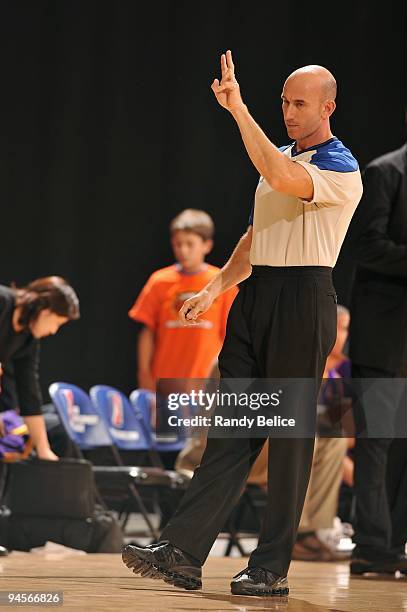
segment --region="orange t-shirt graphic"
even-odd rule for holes
[[[184,327],[178,318],[178,313],[184,301],[198,292],[217,274],[219,268],[206,264],[201,272],[194,274],[182,273],[176,264],[156,271],[152,274],[129,312],[131,318],[146,325],[155,332],[155,350],[152,365],[152,375],[156,378],[207,378],[210,369],[221,348],[225,334],[227,318],[230,307],[237,293],[237,289],[233,288],[218,297],[209,310],[199,317],[194,327]]]

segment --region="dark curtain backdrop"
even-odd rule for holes
[[[52,273],[67,276],[79,293],[82,307],[82,320],[65,326],[55,338],[43,340],[41,370],[43,388],[58,378],[87,387],[96,383],[114,384],[128,391],[136,385],[136,328],[126,313],[151,271],[172,262],[167,229],[170,219],[185,207],[203,208],[213,216],[217,228],[215,248],[208,261],[221,265],[245,228],[257,179],[231,117],[217,105],[209,86],[219,71],[219,54],[227,48],[232,48],[242,91],[250,110],[273,141],[280,145],[287,142],[279,102],[283,80],[294,68],[311,63],[325,64],[336,76],[340,87],[332,130],[351,148],[362,167],[372,158],[401,145],[405,139],[404,120],[406,62],[404,2],[375,5],[370,2],[320,3],[239,1],[199,2],[176,0],[159,2],[62,0],[2,1],[1,6],[0,186],[1,200],[0,282],[23,284],[34,278]],[[353,264],[344,247],[334,275],[340,301],[347,303]]]

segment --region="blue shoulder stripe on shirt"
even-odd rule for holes
[[[358,164],[349,149],[344,146],[342,142],[336,138],[316,148],[316,152],[311,157],[310,163],[317,166],[319,169],[344,173],[358,171]]]
[[[298,152],[296,151],[295,142],[291,153],[291,157],[295,157],[307,151],[315,151],[311,158],[310,163],[317,166],[320,170],[327,170],[339,172],[353,172],[358,170],[358,164],[349,149],[347,149],[339,139],[334,137],[320,144],[315,145]]]

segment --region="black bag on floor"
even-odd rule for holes
[[[92,515],[94,511],[95,486],[91,463],[84,460],[62,458],[58,461],[51,461],[35,459],[16,462],[9,465],[9,479],[6,492],[6,502],[10,509],[13,516],[48,517],[57,518],[83,519]]]
[[[119,524],[110,512],[98,506],[93,516],[85,519],[69,519],[36,517],[8,516],[7,538],[3,545],[12,550],[28,552],[33,548],[44,546],[48,540],[70,548],[82,550],[89,553],[120,553],[123,543],[123,539]]]
[[[105,510],[102,506],[97,505],[92,520],[92,536],[86,552],[93,553],[120,553],[123,545],[123,536],[122,531],[118,522],[110,511]]]
[[[1,544],[11,550],[28,551],[32,548],[43,546],[48,541],[89,552],[102,552],[111,553],[120,552],[123,541],[119,524],[112,514],[99,505],[95,506],[95,497],[97,493],[91,463],[85,460],[71,459],[61,459],[55,462],[35,459],[9,464],[9,477],[6,488],[5,499],[11,512],[7,519],[7,541]]]

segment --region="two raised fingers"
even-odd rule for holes
[[[226,53],[221,55],[221,67],[222,79],[225,78],[234,78],[234,65],[232,57],[232,53],[229,49]]]
[[[226,53],[221,55],[221,68],[222,78],[220,83],[218,79],[214,79],[211,87],[215,94],[219,94],[226,91],[231,90],[236,82],[234,71],[234,65],[231,52],[229,49]]]

